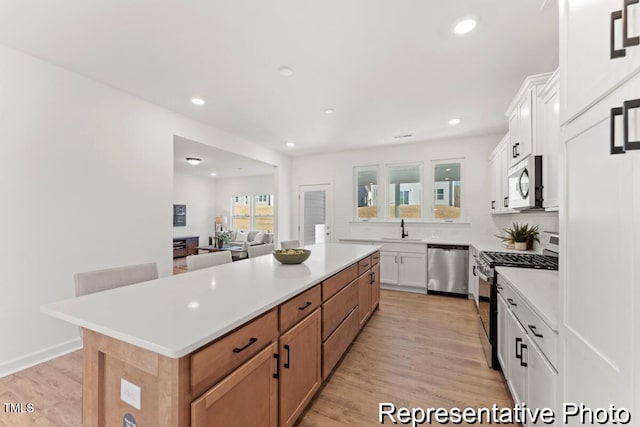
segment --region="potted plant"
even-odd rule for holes
[[[230,232],[228,231],[221,231],[216,234],[216,236],[218,248],[222,248],[223,246],[229,242],[230,236]]]
[[[540,242],[538,237],[539,233],[538,226],[530,226],[527,224],[519,224],[515,221],[510,228],[505,228],[503,231],[505,232],[505,236],[495,236],[505,241],[513,240],[516,250],[526,250],[533,240]]]

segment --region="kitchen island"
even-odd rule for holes
[[[292,425],[335,366],[379,302],[379,252],[376,246],[328,244],[307,246],[313,252],[305,264],[284,266],[270,256],[264,256],[53,303],[41,307],[42,312],[82,327],[84,338],[83,426],[121,425],[128,416],[137,425],[179,426],[232,425]]]

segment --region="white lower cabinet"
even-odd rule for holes
[[[426,254],[403,252],[389,252],[381,251],[381,283],[403,287],[418,288],[426,292]]]
[[[523,361],[523,344],[526,345],[526,332],[510,309],[506,315],[506,328],[508,332],[507,348],[508,350],[508,360],[506,363],[508,366],[508,384],[515,404],[521,404],[527,401],[527,386],[526,382],[527,378],[526,361]]]
[[[506,302],[500,293],[497,296],[498,301],[497,314],[497,332],[498,350],[497,357],[506,380],[509,379],[508,367],[507,362],[509,361],[508,354],[508,347],[507,345],[508,341],[507,318],[508,308]]]
[[[498,358],[510,391],[515,404],[525,405],[533,411],[537,409],[551,409],[557,416],[561,416],[556,410],[556,389],[558,382],[558,374],[549,357],[544,352],[543,348],[555,348],[556,333],[543,326],[539,317],[502,277],[498,275],[498,332],[497,336]],[[534,423],[529,420],[523,425],[547,425],[540,419]],[[538,334],[537,338],[532,335],[534,331]],[[556,425],[559,420],[556,416]],[[540,332],[544,329],[544,334]]]

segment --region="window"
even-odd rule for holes
[[[274,195],[263,194],[254,196],[244,195],[238,195],[232,196],[232,222],[231,227],[235,230],[258,230],[268,232],[273,232],[274,200]]]
[[[255,195],[254,221],[254,225],[253,229],[267,232],[271,232],[273,229],[273,218],[274,212],[273,195],[263,195]]]
[[[395,165],[387,167],[388,185],[388,212],[389,218],[420,219],[422,216],[422,164],[411,164],[409,165]]]
[[[434,162],[434,192],[433,215],[434,219],[450,220],[462,218],[461,193],[461,161],[450,161],[440,161]]]
[[[232,197],[232,228],[235,230],[247,230],[251,229],[251,214],[250,199],[248,195],[236,195]]]
[[[366,166],[364,167],[358,167],[354,168],[355,174],[356,220],[365,220],[378,219],[378,168],[375,166]]]

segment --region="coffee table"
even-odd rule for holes
[[[233,259],[237,260],[242,258],[240,257],[246,253],[242,250],[242,246],[230,246],[224,245],[221,249],[215,245],[208,245],[204,246],[199,246],[195,248],[200,251],[213,252],[226,251],[230,251]]]

